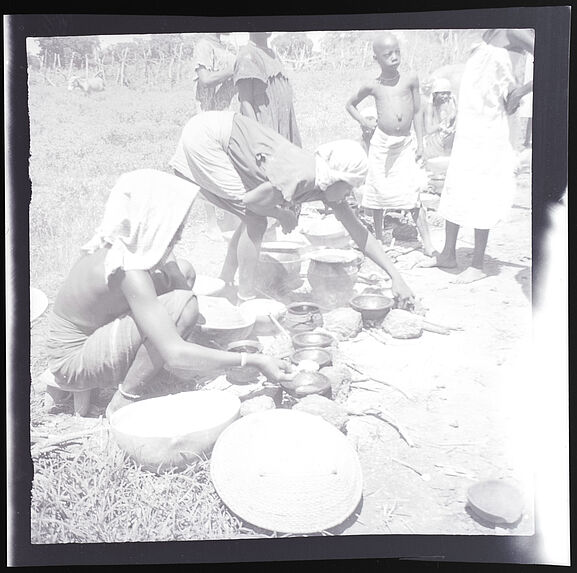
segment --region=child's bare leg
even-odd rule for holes
[[[383,210],[373,209],[373,220],[374,224],[375,236],[377,240],[382,242],[383,238]]]
[[[239,286],[238,295],[240,299],[249,299],[255,297],[255,276],[260,254],[260,249],[263,237],[267,227],[267,219],[266,217],[248,213],[246,220],[246,226],[239,239],[237,252],[239,273]]]
[[[138,349],[133,362],[122,383],[122,389],[125,394],[139,397],[143,393],[147,386],[164,366],[164,362],[158,351],[149,341],[145,339]],[[189,300],[175,323],[176,328],[183,339],[187,338],[197,321],[199,316],[198,303],[196,297]],[[114,411],[133,402],[130,398],[125,397],[118,389],[105,410],[108,419]]]
[[[225,259],[220,275],[220,278],[228,284],[233,284],[238,266],[238,257],[237,255],[239,240],[245,228],[244,223],[241,223],[237,228],[230,240]]]
[[[425,255],[430,257],[438,255],[432,244],[427,220],[426,209],[422,205],[419,207],[411,210],[411,214],[419,232],[423,246],[423,251]]]
[[[207,222],[207,233],[210,238],[214,240],[217,240],[221,238],[221,234],[217,222],[216,210],[215,206],[210,203],[206,202],[205,207]]]
[[[489,233],[489,229],[475,229],[475,241],[473,257],[471,266],[458,275],[454,281],[456,283],[463,284],[473,282],[485,278],[487,274],[484,270],[484,257]]]
[[[472,262],[472,266],[478,269],[483,269],[484,265],[484,260],[485,252],[488,240],[489,229],[475,229],[475,239],[474,252]]]
[[[417,265],[421,267],[430,267],[453,268],[457,267],[456,254],[456,242],[460,226],[447,220],[445,224],[445,242],[443,250],[440,254],[433,256],[432,260],[425,261]]]

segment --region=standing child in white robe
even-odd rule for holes
[[[484,34],[482,43],[474,49],[466,65],[460,89],[455,140],[438,211],[446,220],[444,250],[431,262],[424,263],[420,266],[456,267],[456,242],[460,225],[475,228],[475,244],[472,265],[460,274],[454,282],[467,283],[486,277],[483,266],[489,231],[505,218],[511,205],[516,186],[514,171],[515,167],[515,154],[510,142],[507,116],[516,110],[522,97],[532,90],[532,82],[520,87],[516,87],[509,50],[520,50],[533,51],[533,37],[523,30],[489,30]]]

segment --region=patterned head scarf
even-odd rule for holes
[[[92,239],[81,248],[83,252],[92,253],[100,248],[109,247],[104,264],[106,282],[118,270],[150,270],[162,263],[165,259],[180,227],[183,223],[199,191],[198,186],[172,174],[150,169],[141,169],[121,175],[111,191],[106,204],[104,216]]]
[[[316,165],[315,186],[324,191],[331,185],[339,181],[344,181],[354,188],[363,184],[366,177],[368,166],[366,153],[358,142],[351,140],[337,140],[319,146],[315,152]]]

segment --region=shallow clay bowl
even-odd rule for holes
[[[302,348],[294,352],[291,357],[292,362],[298,365],[298,363],[304,360],[311,360],[317,363],[320,368],[330,365],[332,361],[332,357],[330,353],[326,348],[314,347],[310,347],[308,348]]]
[[[318,305],[308,302],[296,302],[288,305],[288,309],[292,314],[301,315],[305,315],[309,313],[319,313],[320,309]]]
[[[114,412],[110,419],[110,427],[115,440],[122,450],[143,467],[151,471],[159,471],[175,468],[181,468],[197,459],[201,455],[210,451],[222,431],[240,416],[240,399],[225,391],[191,391],[148,399],[130,404]]]
[[[478,517],[493,524],[511,524],[516,522],[522,517],[524,505],[522,496],[518,489],[513,485],[501,480],[492,479],[478,482],[469,487],[467,494],[467,499],[469,506]]]
[[[334,340],[332,336],[326,333],[316,332],[302,332],[293,335],[292,340],[293,344],[296,349],[309,348],[326,348],[331,346]]]
[[[394,305],[394,300],[383,295],[377,294],[362,294],[354,296],[350,301],[350,304],[353,309],[361,313],[363,320],[380,320],[385,317]]]

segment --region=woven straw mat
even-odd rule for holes
[[[220,435],[213,450],[211,462],[211,475],[216,491],[230,510],[246,522],[270,531],[301,534],[320,532],[339,525],[353,513],[360,501],[362,493],[362,471],[356,452],[342,433],[318,416],[292,410],[275,409],[252,414],[235,422]]]

